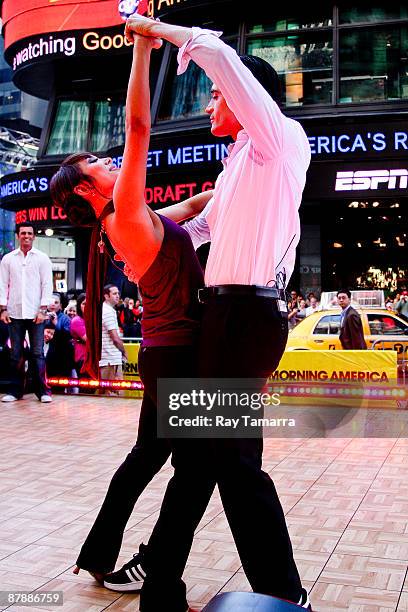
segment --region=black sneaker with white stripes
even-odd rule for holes
[[[107,574],[104,579],[104,586],[111,590],[121,592],[139,592],[142,588],[144,579],[146,574],[141,564],[143,559],[143,545],[141,545],[138,553],[134,554],[132,559],[119,570],[110,574]]]
[[[304,609],[309,610],[309,612],[312,612],[312,609],[309,597],[307,592],[306,589],[302,588],[302,592],[300,600],[297,605]]]

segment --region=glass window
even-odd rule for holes
[[[324,334],[328,335],[339,334],[340,326],[340,314],[333,315],[327,315],[322,317],[317,324],[312,334],[320,334],[318,335]]]
[[[211,83],[203,70],[191,61],[186,71],[182,75],[176,76],[177,62],[177,53],[173,52],[170,63],[169,70],[162,95],[162,100],[159,111],[158,117],[159,121],[189,118],[202,115],[208,103],[210,95]]]
[[[12,82],[13,70],[10,68],[6,68],[4,69],[0,69],[0,83],[3,83]]]
[[[340,314],[336,315],[331,315],[331,318],[329,328],[329,334],[336,335],[340,334]]]
[[[89,118],[90,102],[86,101],[59,100],[47,149],[47,155],[58,154],[66,154],[79,151],[86,149]]]
[[[316,12],[309,10],[298,11],[296,15],[288,15],[287,11],[284,15],[274,15],[269,18],[265,16],[265,11],[262,11],[262,22],[259,18],[252,20],[248,23],[248,29],[249,33],[273,32],[297,29],[312,29],[332,26],[332,7]]]
[[[408,322],[407,325],[390,315],[367,314],[368,321],[369,323],[370,333],[374,335],[407,335]]]
[[[177,76],[177,53],[175,50],[171,56],[169,67],[162,93],[158,116],[158,121],[172,120],[190,118],[203,115],[210,98],[211,82],[206,75],[204,71],[200,68],[191,60],[186,71],[181,75]],[[226,40],[224,41],[235,50],[237,46],[237,39]]]
[[[396,100],[408,98],[408,61],[407,57],[408,41],[408,27],[399,27],[378,29],[374,28],[340,31],[340,53],[339,57],[340,75],[340,103],[365,102],[384,100]]]
[[[339,8],[339,22],[342,24],[354,23],[375,22],[395,19],[406,18],[408,17],[408,7],[406,3],[393,2],[388,1],[387,3],[373,3],[367,4],[362,3],[357,7],[357,3],[348,3]]]
[[[15,226],[15,213],[0,209],[0,259],[5,254],[9,252],[15,248],[15,236],[14,232]],[[6,174],[10,172],[14,172],[15,168],[7,169],[4,164],[0,164],[0,175]]]
[[[123,101],[113,100],[110,98],[105,98],[107,99],[95,102],[91,139],[91,151],[105,151],[110,148],[124,144],[125,130],[125,106]]]
[[[282,37],[257,39],[248,41],[247,50],[248,54],[256,55],[263,58],[271,64],[281,77],[283,100],[284,104],[289,107],[316,104],[328,104],[332,102],[333,66],[333,55],[332,32],[317,34],[307,33]]]
[[[3,94],[0,99],[1,101],[1,105],[5,106],[8,105],[17,104],[21,102],[21,92],[17,90],[13,90],[15,91],[8,91]]]

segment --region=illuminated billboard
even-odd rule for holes
[[[2,19],[4,28],[5,50],[19,40],[50,32],[62,33],[68,31],[111,27],[117,25],[124,25],[119,13],[117,0],[84,0],[80,2],[72,0],[23,0],[3,0],[2,9]]]
[[[2,17],[4,25],[5,49],[4,57],[13,69],[13,80],[16,86],[23,91],[44,99],[49,99],[55,90],[55,82],[63,73],[67,87],[75,79],[89,79],[103,70],[107,75],[118,74],[115,58],[119,55],[124,54],[131,58],[131,44],[124,38],[124,22],[119,12],[118,0],[47,0],[4,0],[2,6]],[[95,63],[93,58],[103,57],[103,65],[99,60]],[[81,63],[82,59],[88,57],[91,61]]]
[[[123,51],[132,46],[124,36],[123,28],[111,28],[100,30],[95,28],[90,30],[82,30],[58,33],[36,35],[18,42],[8,49],[6,56],[14,72],[35,62],[74,56],[94,55],[98,53]]]
[[[123,17],[124,11],[118,4],[128,6],[127,2],[115,0],[66,0],[3,0],[2,7],[2,20],[4,28],[5,49],[22,39],[48,32],[60,32],[111,27],[117,25],[123,25]],[[201,0],[147,0],[148,15],[153,16],[170,15],[175,9],[192,8],[206,3]],[[128,4],[133,7],[133,2]]]

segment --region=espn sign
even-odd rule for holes
[[[408,189],[408,169],[381,169],[379,170],[343,171],[338,171],[336,174],[335,191],[349,191],[370,190],[374,191],[379,189],[383,190],[404,189]]]

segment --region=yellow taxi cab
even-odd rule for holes
[[[383,308],[377,308],[364,306],[352,301],[352,304],[360,314],[365,338],[368,349],[395,350],[398,354],[398,360],[407,359],[408,347],[408,322],[398,315]],[[294,328],[290,330],[286,349],[287,351],[300,350],[342,350],[339,338],[341,310],[338,306],[317,311],[309,315]]]

